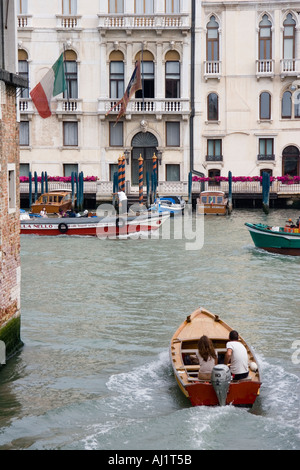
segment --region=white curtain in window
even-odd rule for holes
[[[179,146],[180,144],[180,123],[178,122],[168,122],[167,125],[167,145],[170,146]]]
[[[66,15],[76,15],[77,13],[77,0],[63,0],[63,14]]]
[[[180,0],[166,0],[166,13],[179,13],[180,11]]]
[[[124,123],[120,122],[116,124],[111,122],[110,125],[110,145],[113,146],[123,146],[123,124]]]
[[[76,122],[65,122],[64,125],[64,145],[69,146],[77,146],[78,144],[78,123]]]
[[[19,142],[21,146],[28,146],[29,144],[29,122],[27,121],[21,121],[19,127]]]
[[[153,0],[136,0],[136,13],[139,14],[152,14],[154,13],[154,9]]]

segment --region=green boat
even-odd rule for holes
[[[256,247],[263,249],[269,252],[281,254],[285,255],[300,256],[300,232],[298,228],[292,228],[288,226],[284,227],[272,227],[262,224],[257,224],[245,223],[249,231],[253,241]]]

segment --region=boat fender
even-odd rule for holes
[[[60,233],[66,233],[68,230],[68,225],[65,223],[61,223],[58,225],[58,229]]]
[[[116,227],[117,227],[121,228],[125,226],[125,222],[124,219],[117,217],[116,220]]]
[[[251,363],[250,361],[249,367],[251,371],[256,372],[258,369],[258,367],[256,363],[252,361]]]
[[[212,370],[211,377],[211,382],[214,389],[216,393],[220,406],[226,406],[226,399],[230,384],[231,380],[231,375],[230,370],[228,366],[224,364],[219,364],[214,366]]]

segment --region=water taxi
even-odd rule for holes
[[[44,208],[47,214],[53,214],[67,211],[71,209],[72,205],[72,195],[71,191],[53,191],[46,193],[42,194],[31,206],[31,212],[34,214],[39,214]]]
[[[211,214],[214,215],[226,215],[228,212],[228,199],[223,191],[202,191],[199,198],[197,200],[197,213],[207,215]]]

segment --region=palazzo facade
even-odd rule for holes
[[[46,5],[38,0],[18,0],[18,33],[19,73],[29,79],[29,89],[19,95],[21,162],[21,175],[45,171],[52,176],[70,176],[72,171],[83,172],[85,176],[97,176],[101,182],[112,181],[121,154],[126,156],[125,178],[128,190],[138,185],[138,157],[144,158],[144,173],[151,172],[153,154],[158,157],[158,177],[160,181],[187,182],[190,170],[206,176],[227,176],[230,170],[233,175],[257,176],[266,170],[274,176],[299,175],[300,61],[299,1],[266,1],[162,0],[57,0]],[[39,117],[28,93],[42,78],[63,51],[68,89],[52,101],[52,116],[46,119]],[[109,111],[122,97],[138,60],[142,61],[143,91],[138,91],[128,104],[125,116],[116,123],[119,108]]]

